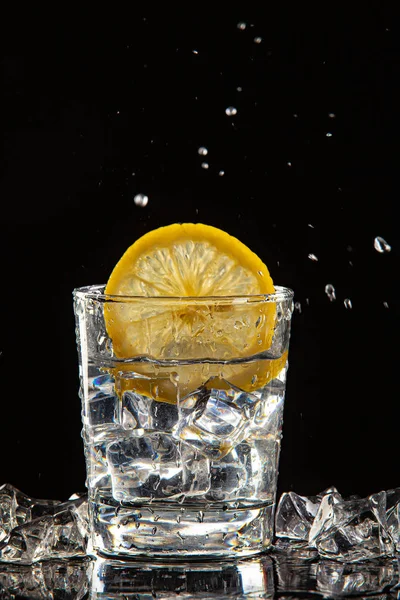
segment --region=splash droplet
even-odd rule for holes
[[[299,302],[295,302],[294,307],[295,311],[297,311],[300,315],[302,311],[301,307],[301,303]]]
[[[242,31],[246,29],[247,24],[244,22],[240,22],[237,24],[237,28]]]
[[[308,253],[308,258],[313,261],[316,262],[318,261],[318,259],[316,255],[311,253],[309,255]]]
[[[378,236],[374,238],[374,248],[380,253],[386,253],[391,251],[391,247],[382,237]]]
[[[334,135],[330,132],[327,132],[326,135],[326,137],[331,137]]]
[[[254,38],[254,43],[259,44],[262,42],[262,37],[258,36]]]
[[[325,292],[331,302],[335,300],[336,298],[336,294],[334,286],[331,284],[327,284],[325,287]]]
[[[148,200],[149,200],[147,195],[141,193],[134,195],[134,202],[137,206],[144,207],[148,204]]]
[[[203,169],[207,169],[209,168],[209,164],[207,162],[203,162],[202,161],[201,166]]]
[[[389,305],[387,301],[385,301],[384,300],[383,305],[385,308],[389,308]]]
[[[155,535],[157,531],[157,527],[156,526],[152,528],[152,535]]]
[[[330,112],[329,114],[328,112],[328,117],[332,119],[336,117],[336,114],[332,112]]]
[[[198,51],[196,50],[192,50],[192,53],[196,55],[198,55]]]
[[[237,113],[237,109],[235,107],[231,106],[230,106],[225,109],[225,112],[227,116],[235,116]]]
[[[350,299],[349,298],[345,298],[347,299],[344,299],[344,305],[346,309],[352,309],[352,303]]]
[[[290,168],[292,165],[292,163],[291,162],[287,162],[287,164]]]
[[[225,172],[222,170],[219,171],[219,176],[224,176]]]
[[[198,154],[202,156],[206,156],[208,153],[208,149],[205,147],[202,146],[198,148]]]
[[[309,222],[308,227],[315,229],[314,228],[314,226],[310,223]]]
[[[242,92],[242,88],[243,87],[239,86],[235,89],[239,92]]]

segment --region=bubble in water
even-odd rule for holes
[[[391,251],[391,247],[382,237],[378,236],[374,238],[374,248],[380,253],[386,253]]]
[[[237,28],[242,31],[246,29],[247,24],[244,22],[240,22],[237,24]]]
[[[225,112],[227,116],[235,116],[237,113],[237,109],[235,107],[231,106],[230,106],[226,108]]]
[[[203,169],[207,169],[209,168],[209,164],[207,162],[203,162],[202,161],[201,166]]]
[[[331,132],[327,132],[326,135],[326,137],[332,137],[333,134]]]
[[[308,253],[308,258],[313,261],[316,262],[318,261],[318,259],[316,255],[311,253],[309,255]]]
[[[331,284],[327,284],[325,287],[325,292],[331,302],[335,300],[336,298],[336,294],[334,286]]]
[[[344,305],[346,309],[352,309],[352,303],[350,299],[349,298],[345,298],[347,299],[344,299]]]
[[[385,308],[389,308],[389,305],[387,301],[385,301],[384,300],[383,305]]]
[[[208,153],[208,149],[205,147],[202,146],[198,148],[198,154],[202,156],[206,156]]]
[[[148,196],[144,194],[140,193],[134,196],[134,202],[137,206],[144,207],[148,204]]]
[[[336,116],[336,114],[332,112],[330,112],[329,114],[328,112],[328,117],[331,118],[335,118]]]
[[[258,36],[254,38],[254,43],[259,44],[262,42],[262,37]]]
[[[300,315],[302,311],[301,307],[301,303],[299,302],[295,302],[294,307],[294,308]]]
[[[219,171],[219,176],[224,176],[225,172],[222,170]]]

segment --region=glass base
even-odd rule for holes
[[[267,549],[272,543],[273,530],[274,504],[261,504],[246,508],[190,506],[177,504],[158,506],[154,504],[139,507],[111,505],[92,501],[90,506],[92,525],[92,539],[93,549],[102,555],[113,557],[148,557],[159,559],[170,557],[175,559],[228,558],[237,558],[251,556]]]
[[[237,561],[180,563],[164,561],[150,564],[146,561],[122,561],[98,558],[93,565],[93,573],[91,579],[91,600],[108,600],[112,598],[212,598],[216,600],[251,598],[272,598],[274,594],[274,581],[273,564],[269,556],[263,555],[255,558]]]

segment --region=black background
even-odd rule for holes
[[[309,495],[334,484],[345,494],[366,494],[400,485],[398,462],[398,319],[399,223],[395,215],[399,194],[399,20],[384,8],[339,14],[332,5],[319,14],[289,7],[281,14],[241,11],[227,4],[221,16],[198,4],[194,13],[150,11],[94,15],[38,14],[3,22],[3,159],[1,175],[1,313],[0,340],[1,395],[0,482],[10,482],[32,496],[63,498],[84,488],[85,473],[78,392],[78,370],[71,294],[74,287],[105,282],[114,265],[133,240],[151,229],[179,221],[205,222],[228,231],[253,249],[266,262],[276,283],[292,287],[301,309],[294,312],[279,486],[279,492],[291,489]],[[382,255],[373,248],[374,236],[383,236],[393,249]],[[331,303],[323,290],[328,282],[335,285],[337,300]],[[132,199],[139,192],[150,198],[147,207],[137,207]],[[238,108],[234,118],[224,114],[228,105]],[[209,148],[206,158],[197,154],[200,145]],[[351,298],[353,309],[345,309],[344,298]],[[309,252],[319,257],[317,262],[308,259]]]

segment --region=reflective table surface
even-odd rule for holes
[[[0,599],[17,598],[74,600],[121,599],[137,600],[197,598],[234,599],[287,598],[319,598],[373,597],[382,600],[400,599],[399,572],[398,559],[385,559],[349,564],[320,559],[310,552],[299,555],[273,551],[250,559],[235,561],[179,563],[175,562],[119,561],[102,558],[92,559],[88,558],[60,561],[48,561],[29,566],[0,564]]]

